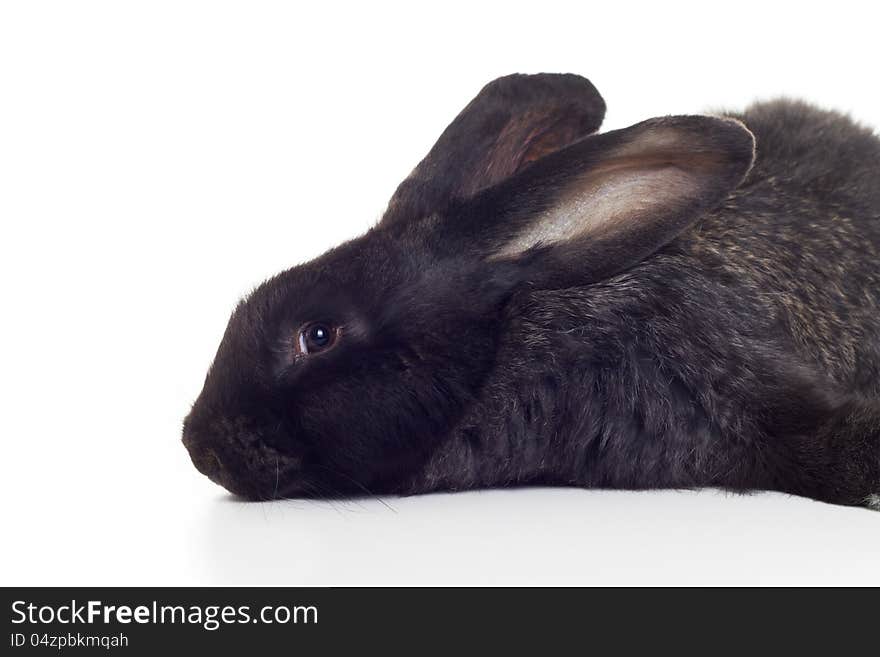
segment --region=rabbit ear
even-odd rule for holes
[[[446,129],[430,152],[398,188],[391,200],[382,221],[386,225],[410,219],[418,219],[444,208],[450,201],[470,198],[481,190],[498,183],[545,155],[565,147],[598,129],[605,114],[605,103],[593,85],[585,78],[569,74],[548,74],[528,75],[516,74],[497,79],[485,86]]]
[[[479,256],[494,260],[518,259],[529,265],[528,280],[540,286],[561,286],[601,279],[632,265],[660,248],[721,202],[742,182],[754,159],[754,137],[744,125],[736,120],[703,116],[656,118],[628,128],[592,137],[553,154],[457,209],[445,228],[458,236],[459,249],[474,248]]]

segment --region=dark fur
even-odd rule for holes
[[[252,498],[420,492],[529,484],[624,488],[701,487],[779,490],[842,504],[863,504],[880,491],[880,304],[880,140],[845,117],[790,101],[760,104],[737,116],[755,136],[757,160],[742,183],[752,156],[751,135],[735,124],[714,119],[665,119],[594,137],[605,107],[592,85],[575,76],[510,76],[492,83],[469,105],[395,195],[382,222],[362,237],[271,279],[254,291],[234,312],[200,397],[184,424],[184,440],[198,469],[237,494]],[[607,154],[640,132],[679,124],[689,130],[686,143],[710,163],[698,166],[699,195],[652,209],[650,221],[621,223],[584,239],[535,246],[511,258],[497,253]],[[346,325],[338,347],[294,364],[290,344],[302,324],[317,319]]]

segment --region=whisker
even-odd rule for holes
[[[393,508],[379,496],[375,494],[360,482],[348,475],[342,472],[336,471],[326,466],[318,464],[318,466],[328,471],[332,474],[339,476],[354,484],[368,495],[378,501],[389,510],[396,514],[398,512]]]
[[[310,482],[303,482],[307,492],[309,492],[315,496],[315,498],[305,498],[315,506],[320,506],[319,502],[327,502],[331,507],[335,511],[344,517],[344,515],[340,509],[335,505],[332,498],[327,495],[327,491],[320,489],[316,483]]]

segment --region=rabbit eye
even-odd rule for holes
[[[312,323],[305,326],[300,332],[297,343],[298,353],[301,355],[308,355],[324,351],[330,348],[335,344],[339,331],[336,329],[324,323]]]

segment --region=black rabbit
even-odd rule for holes
[[[845,117],[788,100],[756,105],[740,115],[664,117],[597,135],[606,105],[591,83],[577,75],[511,75],[492,82],[464,109],[393,197],[382,220],[364,235],[263,283],[235,309],[203,389],[184,425],[183,437],[196,468],[234,493],[250,498],[400,494],[531,484],[638,489],[716,487],[733,490],[772,489],[842,504],[880,506],[880,140]]]

